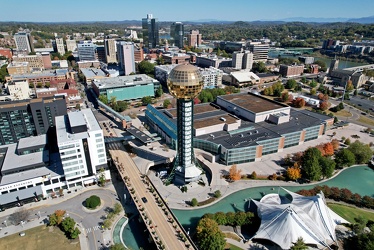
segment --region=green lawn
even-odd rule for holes
[[[236,246],[228,243],[226,243],[225,249],[228,250],[242,250],[242,248]]]
[[[0,249],[5,250],[38,250],[42,249],[65,250],[80,250],[79,240],[77,239],[73,241],[68,240],[62,231],[56,227],[52,227],[40,226],[24,231],[26,235],[22,237],[18,234],[14,234],[0,239]],[[3,228],[2,231],[6,230],[6,228]]]
[[[363,116],[361,115],[359,119],[358,120],[358,121],[367,125],[374,126],[374,120],[365,116]]]
[[[368,220],[373,220],[374,222],[374,212],[369,212],[358,208],[337,204],[329,203],[328,206],[331,209],[336,213],[348,221],[352,223],[355,223],[354,218],[361,216],[367,219]]]

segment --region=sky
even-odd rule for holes
[[[188,21],[212,19],[216,20],[233,21],[278,20],[293,17],[339,18],[357,18],[370,16],[374,16],[374,0],[315,0],[311,1],[305,0],[188,0],[59,0],[0,0],[0,21],[50,22],[103,21],[142,20],[148,12],[161,21]]]

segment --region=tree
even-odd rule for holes
[[[364,144],[357,140],[355,142],[349,145],[348,150],[352,152],[354,154],[355,158],[355,162],[358,164],[363,164],[368,162],[371,158],[373,154],[373,152],[368,145]]]
[[[285,85],[285,88],[288,89],[294,89],[297,85],[297,84],[296,80],[292,79],[291,79],[287,80],[287,81]]]
[[[281,96],[282,101],[284,102],[288,102],[289,100],[289,95],[288,91],[284,92],[283,92]]]
[[[67,234],[69,238],[73,239],[77,238],[80,233],[81,233],[79,229],[74,227],[76,223],[75,220],[70,217],[68,217],[64,219],[61,224],[61,227],[66,234]]]
[[[292,180],[296,180],[301,178],[301,169],[298,167],[289,167],[287,170],[286,174],[289,179]]]
[[[324,102],[321,102],[319,107],[322,111],[326,111],[328,108],[328,102],[326,101],[322,101]]]
[[[23,221],[27,221],[30,215],[30,212],[23,207],[13,213],[9,216],[9,220],[15,225],[17,225],[21,223]]]
[[[195,207],[198,205],[198,202],[196,198],[192,198],[191,203],[192,206]]]
[[[299,237],[296,242],[294,242],[290,249],[291,250],[304,250],[308,249],[308,248],[305,243],[302,237]]]
[[[346,85],[346,91],[351,91],[355,88],[354,87],[351,80],[348,80],[347,84]]]
[[[351,144],[351,140],[348,138],[344,140],[344,144],[346,145],[350,145]]]
[[[61,223],[61,228],[62,228],[64,232],[71,232],[74,228],[76,223],[74,219],[70,217],[66,217]]]
[[[306,104],[304,99],[300,97],[299,97],[295,99],[294,102],[294,106],[298,108],[301,108],[305,106],[305,104]]]
[[[235,213],[233,212],[227,212],[226,215],[226,225],[235,226]]]
[[[331,142],[332,145],[334,150],[336,150],[340,147],[340,143],[338,139],[333,139]]]
[[[145,96],[141,99],[142,105],[144,105],[145,106],[152,103],[152,97],[150,96]]]
[[[161,97],[163,94],[163,90],[161,84],[158,89],[156,91],[155,96],[157,97]]]
[[[229,172],[229,179],[233,181],[240,180],[241,178],[241,173],[242,171],[237,169],[237,168],[236,164],[235,164],[231,166]]]
[[[311,89],[310,90],[310,95],[315,95],[316,94],[316,90],[317,89],[313,88]]]
[[[313,80],[312,80],[309,85],[310,85],[311,88],[313,88],[317,87],[317,82]]]
[[[304,153],[303,157],[302,158],[302,166],[303,170],[305,173],[307,178],[314,181],[319,180],[321,177],[322,171],[321,173],[321,168],[319,164],[319,160],[322,156],[320,151],[316,148],[308,148]]]
[[[248,220],[248,217],[246,213],[242,211],[239,211],[235,213],[234,224],[237,226],[242,226],[246,224],[247,224]]]
[[[319,159],[319,163],[321,167],[322,175],[323,176],[326,178],[330,178],[332,176],[333,172],[335,169],[336,164],[334,160],[333,160],[329,157],[322,157]]]
[[[107,105],[108,104],[108,100],[106,96],[104,95],[99,95],[98,99],[103,103]]]
[[[199,249],[204,250],[223,250],[225,246],[226,242],[225,240],[225,236],[220,230],[218,226],[217,222],[208,218],[204,218],[199,221],[199,222],[196,229],[197,241],[198,241]]]
[[[120,203],[116,203],[114,206],[113,211],[114,214],[119,214],[123,209],[122,205]]]
[[[334,148],[332,144],[333,143],[328,142],[328,143],[323,144],[323,149],[325,157],[326,156],[332,156],[334,153]]]
[[[226,225],[227,223],[227,221],[226,214],[222,212],[216,212],[214,215],[214,220],[220,225]]]
[[[266,66],[264,62],[255,62],[254,64],[253,62],[252,70],[253,72],[262,73],[267,72],[267,70]]]
[[[117,101],[116,110],[118,112],[122,112],[128,108],[129,104],[127,101]]]
[[[356,160],[355,161],[355,156],[350,150],[346,149],[342,149],[337,153],[335,155],[335,161],[337,166],[341,167],[345,167],[350,166],[354,164]]]
[[[100,186],[104,187],[106,182],[105,172],[104,168],[100,168],[99,172],[99,176],[98,181]]]
[[[216,198],[220,198],[221,197],[221,193],[220,190],[216,190],[214,193],[214,197]]]
[[[65,210],[56,210],[53,214],[49,215],[49,225],[52,226],[60,225],[63,219],[66,212]]]
[[[140,72],[142,74],[152,75],[153,77],[154,73],[154,69],[155,65],[152,63],[148,61],[144,60],[142,61],[138,64],[139,73]]]
[[[86,207],[93,209],[100,205],[101,203],[99,196],[93,195],[91,196],[90,197],[86,199],[85,203]]]
[[[168,108],[171,103],[169,99],[165,99],[163,103],[163,107],[166,108]]]

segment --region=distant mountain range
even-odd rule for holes
[[[322,23],[343,22],[350,22],[364,24],[374,24],[374,16],[368,16],[370,17],[354,18],[322,18],[308,17],[310,18],[304,17],[296,17],[280,19],[276,20],[272,19],[265,19],[254,21],[247,21],[252,23],[257,22],[297,22],[318,23]],[[186,22],[197,23],[231,23],[235,21],[229,21],[213,19],[202,19],[198,20],[191,20]]]

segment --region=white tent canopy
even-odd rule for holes
[[[348,222],[332,211],[326,205],[323,193],[310,197],[305,197],[284,189],[289,193],[292,198],[292,202],[287,202],[277,194],[270,194],[263,197],[260,202],[252,200],[257,206],[258,214],[261,219],[261,226],[253,239],[267,239],[277,244],[283,249],[289,249],[298,238],[301,236],[306,244],[315,245],[320,248],[327,247],[336,242],[335,227],[339,224]]]

